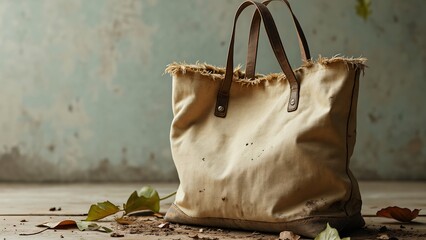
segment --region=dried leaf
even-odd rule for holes
[[[46,228],[42,230],[37,232],[31,233],[23,233],[19,235],[24,236],[26,236],[35,235],[43,232],[49,229],[68,229],[77,228],[81,231],[96,231],[108,233],[112,232],[113,231],[109,228],[102,226],[97,225],[96,223],[90,222],[81,221],[69,220],[62,220],[64,221],[54,222],[46,222],[35,226],[39,227],[43,227]]]
[[[118,224],[125,225],[130,225],[136,220],[125,217],[121,217],[119,218],[115,218],[115,220]]]
[[[64,221],[54,222],[46,222],[42,224],[36,225],[38,227],[46,227],[50,229],[64,229],[75,228],[77,227],[76,222],[77,221],[71,220],[62,220]]]
[[[115,205],[108,201],[104,201],[106,202],[97,203],[96,205],[94,204],[92,204],[89,210],[87,218],[86,217],[85,221],[95,221],[106,217],[116,213],[120,211],[120,209]]]
[[[279,236],[279,240],[299,240],[300,238],[300,236],[293,233],[294,232],[288,231],[285,231],[281,232]]]
[[[371,15],[372,10],[371,9],[371,0],[357,0],[356,11],[357,14],[365,20],[367,19],[369,15]]]
[[[327,222],[327,226],[326,229],[316,236],[314,240],[350,240],[350,238],[349,237],[341,239],[338,232],[335,228],[330,227],[330,226]]]
[[[76,221],[72,220],[62,220],[64,221],[54,222],[46,222],[35,226],[38,227],[43,227],[44,229],[40,231],[31,233],[21,233],[18,235],[23,236],[27,236],[36,235],[41,233],[49,229],[66,229],[77,228]]]
[[[133,192],[127,201],[127,202],[124,206],[124,210],[126,214],[133,212],[146,210],[150,210],[154,212],[159,212],[160,208],[160,198],[158,192],[153,188],[148,186],[144,186],[139,192],[135,191]]]
[[[410,222],[417,217],[421,209],[414,209],[412,212],[410,209],[406,208],[402,208],[395,206],[393,207],[388,207],[380,210],[375,214],[380,217],[391,218],[401,222]]]

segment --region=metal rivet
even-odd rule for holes
[[[222,106],[218,106],[217,110],[220,112],[222,112],[226,109]]]
[[[291,99],[290,102],[291,105],[294,105],[295,103],[295,99]]]

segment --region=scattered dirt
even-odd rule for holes
[[[52,207],[48,210],[51,211],[61,211],[62,210],[61,207],[55,208],[57,207]]]
[[[135,217],[127,217],[127,222],[131,222],[131,224],[125,225],[121,225],[117,223],[116,232],[123,235],[130,234],[151,235],[163,237],[169,236],[167,239],[198,239],[207,240],[230,239],[266,240],[278,239],[278,235],[254,232],[235,231],[213,228],[200,227],[184,225],[169,223],[160,218],[151,216],[139,216]],[[178,237],[180,236],[184,236],[184,238]],[[172,237],[176,235],[176,238]]]
[[[119,238],[124,237],[124,234],[121,234],[114,232],[109,235],[112,237]]]
[[[388,239],[392,240],[401,239],[405,240],[408,239],[418,240],[422,239],[426,239],[426,231],[422,230],[414,230],[413,228],[409,228],[407,226],[395,224],[387,226],[379,225],[369,225],[358,231],[354,232],[351,236],[351,240],[354,239],[354,240],[363,239],[367,240],[372,239]]]
[[[158,239],[189,240],[195,239],[208,240],[246,239],[251,240],[275,240],[279,239],[279,234],[272,234],[255,232],[239,231],[224,229],[192,226],[170,223],[167,222],[159,216],[133,216],[125,218],[121,221],[125,224],[114,223],[114,227],[116,235],[123,235],[158,236]],[[370,224],[363,228],[350,234],[351,240],[375,240],[381,238],[391,240],[415,240],[426,239],[426,232],[424,228],[418,229],[414,226],[425,224],[423,223],[414,223],[401,225],[397,224],[376,225]],[[307,240],[303,236],[300,240]],[[346,237],[345,235],[341,236]]]

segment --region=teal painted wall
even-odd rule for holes
[[[0,181],[171,181],[177,179],[169,148],[169,127],[172,119],[171,106],[171,83],[169,75],[163,75],[164,67],[172,61],[201,62],[224,66],[234,12],[241,1],[161,0],[42,0],[38,1],[18,0],[0,0]],[[392,0],[373,0],[373,14],[366,22],[355,14],[355,1],[325,0],[316,1],[298,0],[292,3],[308,38],[313,56],[332,56],[336,54],[367,57],[369,66],[360,86],[358,140],[352,166],[357,176],[364,179],[426,179],[426,127],[425,95],[426,85],[425,67],[426,63],[426,4],[421,0],[404,1]],[[280,29],[289,56],[294,67],[300,63],[296,36],[283,3],[272,3],[271,8]],[[260,45],[257,71],[266,73],[280,71],[264,36]],[[251,10],[241,16],[236,49],[236,62],[244,62]]]

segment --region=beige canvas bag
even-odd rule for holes
[[[171,128],[171,147],[180,182],[175,201],[166,214],[166,220],[179,223],[273,232],[288,230],[304,236],[313,237],[325,228],[327,223],[341,231],[356,229],[365,224],[361,215],[361,199],[358,185],[349,168],[349,162],[354,148],[356,135],[356,116],[359,76],[364,67],[365,59],[351,59],[339,57],[320,58],[316,61],[311,60],[304,35],[296,18],[294,18],[302,49],[302,56],[306,60],[302,66],[293,71],[289,63],[272,17],[265,5],[252,1],[245,1],[236,12],[226,69],[204,64],[191,65],[174,63],[169,65],[166,70],[173,78],[172,108],[174,116]],[[256,11],[251,29],[247,71],[233,70],[233,54],[236,19],[248,5],[255,5]],[[254,75],[259,27],[262,19],[270,42],[283,73],[263,75]]]

